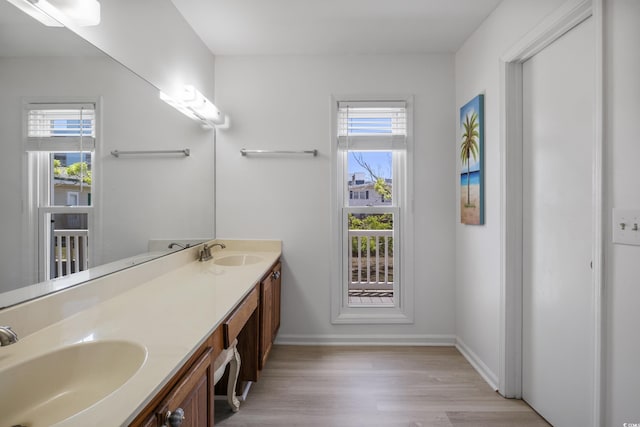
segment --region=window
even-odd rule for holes
[[[357,199],[368,200],[369,198],[369,192],[368,190],[366,191],[350,191],[350,199],[354,199],[359,200]]]
[[[404,249],[412,246],[412,216],[409,210],[411,165],[409,161],[412,146],[410,121],[412,100],[408,98],[390,101],[334,100],[334,222],[334,244],[341,249],[335,252],[333,261],[332,316],[333,323],[410,323],[413,315],[412,297],[413,293],[412,252]]]
[[[30,231],[33,235],[30,241],[37,242],[30,252],[38,255],[34,257],[34,279],[40,281],[67,275],[84,270],[89,267],[91,251],[91,240],[94,218],[92,195],[94,187],[93,170],[95,166],[96,128],[96,102],[67,102],[61,103],[25,102],[25,150],[27,154],[29,217]]]
[[[67,206],[78,206],[79,204],[79,197],[80,193],[75,191],[71,192],[70,190],[68,193],[67,191]]]

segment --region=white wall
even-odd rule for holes
[[[485,226],[466,226],[457,221],[456,230],[456,333],[460,346],[479,366],[490,381],[496,383],[499,364],[500,270],[500,226],[502,219],[500,209],[500,154],[499,150],[500,124],[500,79],[499,57],[543,18],[561,4],[563,0],[505,0],[496,9],[463,45],[455,55],[455,109],[451,117],[459,117],[459,108],[479,93],[485,93]],[[459,176],[455,172],[455,185],[459,196]],[[456,171],[460,171],[460,162],[456,154]],[[456,208],[456,214],[459,218],[459,202]]]
[[[22,178],[26,162],[22,145],[22,101],[24,97],[102,97],[102,137],[96,156],[98,161],[94,179],[102,193],[93,192],[99,210],[98,229],[102,231],[97,254],[92,254],[92,261],[102,263],[145,252],[149,239],[160,238],[166,239],[214,236],[213,160],[214,156],[213,133],[202,129],[194,122],[160,100],[155,88],[109,58],[99,56],[84,58],[0,58],[0,143],[3,148],[0,164],[1,237],[6,244],[0,245],[0,293],[24,284],[29,272],[17,269],[25,255],[13,245],[25,244],[21,226],[25,210]],[[191,157],[160,157],[116,158],[110,155],[111,150],[145,150],[180,149],[191,148]]]
[[[640,247],[613,245],[611,241],[611,208],[640,208],[640,195],[637,184],[638,161],[640,150],[636,135],[640,113],[640,83],[637,77],[640,73],[640,51],[637,47],[640,36],[640,3],[636,0],[604,0],[604,60],[605,168],[604,172],[605,234],[605,304],[604,333],[605,347],[604,426],[621,426],[625,423],[640,423],[640,370],[637,362],[640,351],[640,336],[637,332],[640,266],[638,262]],[[499,56],[545,15],[553,10],[561,1],[534,2],[523,0],[505,0],[456,54],[456,104],[457,108],[478,92],[486,92],[487,156],[487,226],[478,228],[458,225],[456,233],[456,259],[466,261],[457,263],[456,290],[456,334],[493,373],[498,372],[499,256],[499,169],[499,75],[498,60]]]
[[[232,129],[218,133],[216,175],[217,237],[282,239],[284,258],[283,287],[283,317],[279,340],[356,342],[360,340],[376,341],[391,337],[416,342],[424,342],[444,336],[450,341],[454,330],[454,246],[455,196],[449,180],[454,173],[453,163],[442,159],[451,159],[455,151],[454,127],[451,118],[453,107],[453,63],[451,55],[373,56],[282,56],[216,57],[216,100],[219,107],[232,115]],[[330,213],[331,147],[331,94],[413,94],[415,98],[415,258],[416,262],[415,325],[332,325],[330,321],[331,234]],[[238,150],[244,147],[250,149],[319,149],[318,157],[266,158],[242,157]]]
[[[170,0],[109,0],[101,3],[101,25],[90,27],[71,27],[72,30],[135,72],[158,88],[169,94],[180,92],[185,84],[192,84],[213,101],[214,67],[214,57],[202,41],[188,24]]]
[[[604,56],[605,66],[605,203],[605,291],[606,295],[605,324],[606,361],[605,378],[606,404],[605,408],[606,426],[621,426],[625,423],[640,423],[640,368],[638,362],[640,355],[640,335],[637,330],[640,320],[640,246],[611,245],[611,208],[640,208],[640,192],[638,188],[638,160],[640,156],[640,144],[638,140],[638,118],[640,114],[640,50],[638,46],[640,39],[640,2],[636,0],[605,0],[605,52]]]

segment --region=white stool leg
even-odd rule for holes
[[[240,355],[236,347],[237,341],[234,341],[233,345],[231,349],[233,354],[229,363],[230,367],[229,374],[229,379],[227,387],[227,396],[228,402],[233,412],[238,412],[240,406],[240,402],[236,396],[236,388],[241,362]]]
[[[227,388],[227,400],[233,412],[238,412],[240,406],[240,402],[236,395],[236,388],[241,362],[240,354],[237,349],[237,340],[234,340],[228,348],[224,349],[214,362],[214,384],[217,384],[224,374],[227,364],[229,364],[229,374]]]

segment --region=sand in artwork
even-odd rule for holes
[[[480,184],[471,184],[469,187],[469,203],[467,203],[467,185],[460,185],[460,200],[461,222],[465,224],[480,224]]]

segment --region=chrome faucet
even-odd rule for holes
[[[5,346],[10,345],[16,343],[19,339],[17,334],[8,326],[0,326],[0,346]]]
[[[172,249],[177,246],[178,247],[182,249],[185,249],[190,247],[190,245],[188,244],[184,245],[174,242],[173,242],[168,245],[169,250],[170,249]]]
[[[226,247],[227,246],[222,243],[215,243],[211,245],[209,245],[205,243],[201,251],[200,251],[198,260],[202,262],[207,261],[213,258],[212,254],[211,253],[211,249],[216,246],[220,246],[221,249],[225,249]]]

